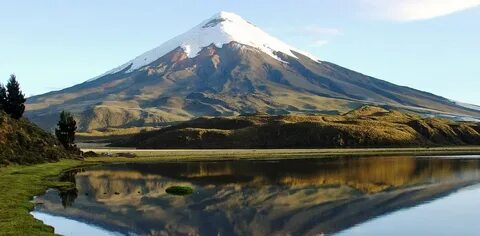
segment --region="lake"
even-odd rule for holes
[[[476,156],[414,157],[403,156],[399,157],[365,157],[302,159],[270,161],[253,161],[249,160],[229,161],[174,162],[106,164],[67,172],[61,177],[65,180],[74,181],[76,189],[64,192],[50,189],[43,195],[36,198],[37,205],[32,213],[35,217],[54,227],[56,233],[68,235],[324,235],[478,235],[480,228],[480,158]],[[165,191],[170,186],[185,186],[193,188],[193,194],[185,196],[168,195]]]

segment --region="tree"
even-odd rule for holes
[[[0,111],[5,111],[5,110],[7,103],[7,95],[5,87],[4,88],[3,84],[0,84]]]
[[[76,123],[71,113],[64,111],[63,110],[60,114],[60,119],[58,122],[57,127],[55,130],[55,134],[57,138],[60,142],[67,150],[71,150],[74,149],[75,133],[77,128]]]
[[[10,115],[12,118],[17,119],[21,118],[25,110],[25,106],[24,104],[26,101],[25,97],[21,90],[20,91],[20,86],[17,80],[16,81],[16,76],[12,74],[7,84],[6,88],[7,92],[6,101],[6,105],[4,109],[7,114],[11,114]]]

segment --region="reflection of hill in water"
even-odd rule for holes
[[[270,162],[241,161],[233,162],[207,162],[144,164],[127,164],[98,167],[79,173],[76,177],[78,197],[71,207],[64,210],[56,193],[47,193],[43,211],[94,222],[114,229],[154,235],[161,232],[169,234],[195,232],[205,235],[211,235],[219,232],[223,235],[264,235],[293,233],[293,235],[313,234],[323,232],[332,233],[365,221],[379,215],[436,198],[480,179],[480,162],[476,160],[420,159],[405,157],[396,158],[360,158],[313,160],[301,160]],[[165,188],[177,184],[193,186],[196,193],[188,197],[174,197],[165,194]]]

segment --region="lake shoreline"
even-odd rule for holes
[[[210,161],[233,160],[263,160],[313,158],[353,156],[397,156],[402,155],[427,156],[450,155],[480,155],[480,147],[449,147],[447,148],[402,148],[380,149],[244,149],[224,150],[220,149],[212,150],[146,150],[124,149],[84,149],[84,151],[95,151],[99,153],[106,153],[131,152],[137,154],[136,158],[114,157],[103,157],[87,158],[83,160],[62,160],[58,162],[32,165],[27,166],[15,165],[0,168],[0,187],[5,191],[0,197],[0,202],[5,203],[0,206],[0,210],[3,214],[0,218],[0,234],[6,234],[13,232],[28,235],[53,235],[53,228],[44,224],[40,221],[33,218],[30,212],[34,209],[33,197],[42,194],[49,188],[67,188],[71,183],[59,181],[59,175],[68,170],[85,166],[108,163],[138,162],[187,161]]]
[[[231,221],[224,219],[215,222],[212,229],[224,224],[229,228],[245,220],[242,214],[230,214],[231,209],[243,208],[247,212],[251,212],[251,208],[262,206],[272,214],[264,214],[266,222],[272,222],[272,232],[290,232],[301,235],[307,232],[323,232],[331,234],[369,220],[441,198],[479,181],[480,159],[464,159],[461,155],[442,158],[427,158],[411,156],[385,157],[318,158],[270,161],[241,160],[221,161],[169,161],[120,163],[110,162],[89,168],[80,168],[79,172],[74,171],[78,190],[72,195],[52,190],[37,198],[42,204],[35,211],[65,217],[69,219],[79,219],[78,222],[90,222],[89,225],[120,232],[133,232],[141,235],[162,230],[162,225],[176,224],[198,226],[198,231],[206,235],[216,234],[205,227],[210,223],[198,224],[198,219],[208,219],[218,211],[233,216]],[[149,209],[166,209],[167,218],[155,214],[158,210],[141,211],[138,215],[127,213],[121,214],[115,210],[120,205],[110,208],[109,203],[120,203],[123,209],[143,209],[142,199],[153,197],[159,201],[148,203]],[[180,199],[168,195],[168,189],[173,186],[189,186],[195,190],[195,195],[186,202],[175,205]],[[296,226],[275,222],[276,217],[266,217],[280,214],[286,219],[293,219],[300,225],[309,225],[312,230],[298,231]],[[63,227],[63,222],[50,222],[57,232],[63,234],[69,231]],[[111,223],[126,221],[136,219],[131,221],[132,228],[122,228],[121,224]],[[332,206],[341,217],[331,217],[327,212],[331,212]],[[184,221],[178,214],[193,216]],[[285,207],[284,202],[292,202],[290,207]],[[101,214],[104,220],[96,218],[96,214]],[[71,207],[75,210],[64,210],[65,206]],[[152,219],[151,223],[146,223],[143,219]],[[307,215],[300,213],[306,211],[312,214]],[[228,198],[223,193],[228,190]],[[331,219],[333,223],[324,223]],[[313,222],[315,227],[308,223]],[[219,209],[213,211],[206,209]]]

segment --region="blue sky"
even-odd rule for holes
[[[92,0],[76,1],[53,0],[45,1],[14,1],[0,0],[0,82],[5,82],[11,73],[15,72],[27,96],[60,89],[85,81],[117,66],[187,30],[219,11],[228,11],[236,13],[273,35],[295,47],[308,51],[320,58],[372,76],[398,84],[412,87],[464,102],[480,104],[480,0],[302,0],[261,0],[223,1],[219,0],[133,1]]]

